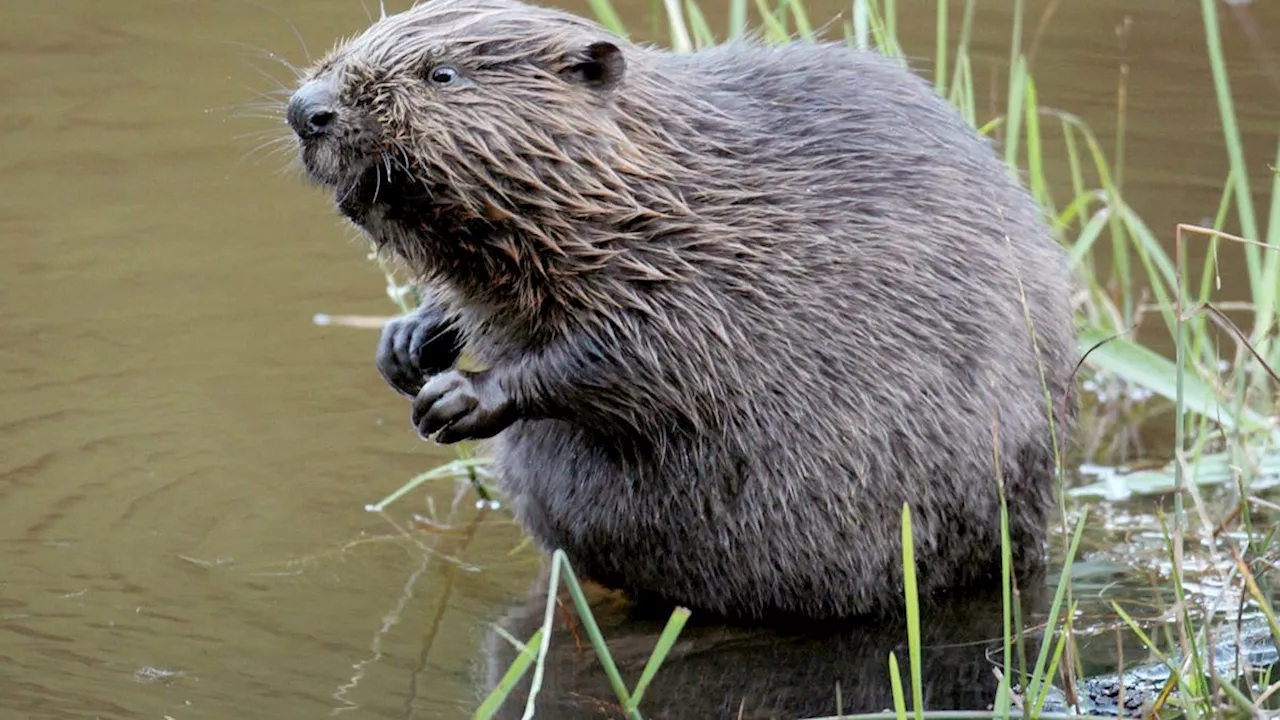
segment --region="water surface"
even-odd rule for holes
[[[0,112],[0,230],[5,237],[0,292],[0,699],[0,718],[159,718],[464,717],[481,693],[485,629],[525,598],[539,561],[502,513],[478,513],[469,490],[441,481],[403,499],[384,516],[363,510],[413,475],[452,456],[412,433],[406,403],[383,385],[372,366],[374,331],[312,325],[315,312],[382,315],[392,311],[366,246],[336,219],[323,195],[306,187],[284,156],[250,152],[282,127],[235,113],[286,72],[257,50],[306,61],[295,30],[314,53],[367,24],[359,0],[148,0],[0,3],[0,84],[6,100]],[[1079,0],[1062,4],[1039,47],[1035,70],[1043,102],[1082,115],[1104,139],[1113,135],[1118,64],[1129,65],[1126,187],[1132,204],[1170,240],[1172,224],[1213,214],[1225,169],[1197,5]],[[1274,157],[1280,95],[1245,28],[1225,12],[1221,18],[1249,154],[1254,161]],[[1095,572],[1141,589],[1156,560],[1125,555],[1130,539],[1114,528],[1091,533]],[[1001,3],[982,3],[975,38],[981,73],[1004,74],[1009,22]],[[929,56],[932,3],[900,3],[909,52]],[[1280,28],[1280,8],[1264,3],[1252,8],[1258,28]],[[619,6],[639,34],[648,3],[629,0]],[[1150,534],[1151,514],[1114,508],[1106,513],[1140,518],[1141,532]],[[814,19],[829,17],[845,4],[818,2],[809,9]],[[1128,15],[1133,22],[1123,49],[1114,30]],[[434,519],[414,529],[414,514]]]

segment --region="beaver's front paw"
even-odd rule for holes
[[[446,444],[466,439],[482,439],[492,437],[510,425],[515,419],[514,403],[502,390],[493,376],[487,372],[474,373],[453,370],[431,377],[418,394],[413,403],[412,422],[424,439],[436,432],[436,442]]]
[[[433,305],[425,305],[415,310],[393,319],[384,326],[378,346],[375,360],[378,371],[391,387],[407,397],[414,398],[423,386],[424,378],[440,373],[454,366],[459,356],[462,344],[461,335],[445,315],[441,307]]]

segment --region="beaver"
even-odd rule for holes
[[[919,592],[923,598],[999,577],[1002,487],[1017,568],[1033,567],[1042,560],[1056,471],[1053,423],[1070,424],[1067,394],[1075,353],[1071,271],[1036,204],[990,146],[924,79],[885,55],[826,41],[772,45],[748,38],[685,54],[630,42],[579,16],[514,0],[431,0],[379,20],[308,69],[284,109],[308,177],[333,191],[337,210],[422,284],[422,306],[385,326],[376,363],[389,385],[412,400],[411,420],[422,438],[487,440],[498,483],[525,531],[544,549],[562,548],[580,575],[641,598],[750,622],[782,617],[835,620],[902,608],[901,508],[912,507]],[[463,352],[476,369],[458,367]]]

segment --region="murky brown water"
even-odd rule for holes
[[[383,385],[371,366],[374,332],[313,326],[314,312],[387,314],[381,276],[354,239],[278,155],[242,161],[267,123],[233,118],[232,108],[273,87],[254,67],[287,75],[248,48],[270,49],[301,63],[305,58],[290,21],[315,52],[367,23],[359,0],[119,0],[114,2],[2,0],[0,30],[0,221],[6,245],[0,293],[0,718],[145,718],[462,717],[474,706],[483,628],[524,595],[538,563],[500,513],[478,518],[469,492],[444,482],[400,501],[388,518],[362,508],[449,455],[417,440],[407,424],[407,405]],[[1196,4],[1078,0],[1062,5],[1040,46],[1035,67],[1044,103],[1083,115],[1105,139],[1112,135],[1118,61],[1130,61],[1127,185],[1131,202],[1160,230],[1213,213],[1226,170]],[[1280,119],[1280,93],[1241,26],[1224,12],[1223,25],[1250,156],[1270,160]],[[984,3],[977,22],[977,55],[998,64],[1007,55],[1008,17],[997,3]],[[909,51],[928,56],[932,3],[900,3]],[[449,533],[401,532],[414,511],[451,525]],[[1280,6],[1262,2],[1252,10],[1259,28],[1280,28]],[[1120,51],[1113,28],[1129,13],[1134,18],[1125,52]],[[631,0],[626,18],[638,30],[648,2]],[[829,1],[810,6],[816,20],[846,7]],[[1262,31],[1277,52],[1280,36]]]

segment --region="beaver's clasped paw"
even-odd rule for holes
[[[375,363],[380,374],[391,387],[406,397],[414,398],[422,388],[425,378],[449,370],[458,359],[462,342],[460,335],[438,307],[426,306],[391,320],[384,326],[377,349]]]
[[[433,376],[422,388],[413,402],[412,421],[420,436],[425,439],[436,432],[436,442],[446,444],[466,439],[482,439],[494,436],[514,421],[514,403],[507,397],[493,377],[486,372],[474,373],[453,370]]]

